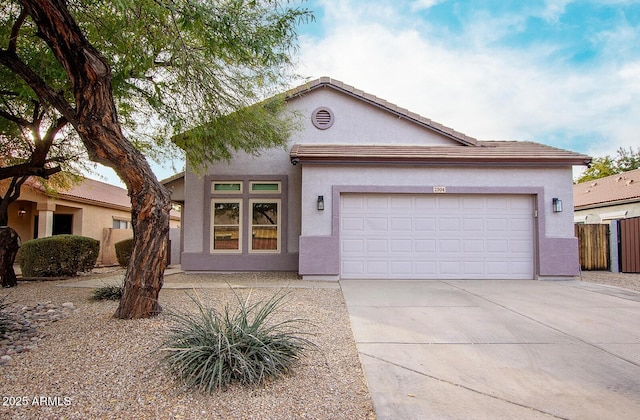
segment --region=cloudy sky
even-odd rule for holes
[[[640,147],[640,0],[309,0],[303,4],[315,12],[316,22],[301,26],[297,72],[310,79],[327,75],[481,140],[529,140],[596,156],[613,155],[619,147]],[[172,170],[155,165],[157,176],[162,179],[172,175]]]
[[[618,0],[311,0],[306,3],[316,14],[316,22],[302,28],[301,46],[298,72],[309,77],[329,76],[392,102],[479,139],[490,140],[528,140],[598,156],[615,153],[619,147],[640,146],[640,1]]]

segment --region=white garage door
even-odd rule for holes
[[[460,195],[438,194],[418,195],[396,194],[342,194],[341,199],[340,228],[341,258],[341,278],[352,278],[487,279],[534,279],[533,261],[534,238],[533,231],[533,197],[524,195]]]

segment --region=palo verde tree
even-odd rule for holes
[[[601,157],[595,157],[589,166],[575,182],[579,183],[601,178],[637,169],[640,169],[640,147],[636,150],[629,146],[629,149],[621,148],[618,149],[614,158],[608,155]]]
[[[121,302],[114,316],[121,318],[149,317],[160,310],[157,300],[163,282],[170,204],[168,192],[158,182],[145,158],[175,154],[176,150],[168,139],[178,134],[187,159],[194,168],[204,168],[208,161],[229,158],[234,149],[256,154],[261,148],[285,144],[295,123],[281,117],[285,98],[275,95],[289,80],[298,24],[312,17],[310,12],[287,1],[271,0],[122,0],[111,2],[84,0],[8,0],[1,7],[2,31],[0,65],[27,85],[37,100],[55,110],[56,116],[71,126],[82,142],[91,160],[112,167],[126,185],[131,199],[134,242]],[[39,51],[56,58],[50,67],[39,67],[33,49],[22,47],[32,42],[39,46]]]
[[[79,174],[88,169],[85,164],[86,156],[80,143],[64,117],[60,117],[49,104],[42,102],[22,79],[4,67],[0,67],[0,276],[3,288],[17,285],[13,265],[18,247],[18,234],[8,226],[8,206],[19,198],[23,184],[31,177],[35,177],[37,181],[45,190],[65,188],[79,179]],[[49,67],[54,59],[51,54],[38,52],[33,42],[25,40],[23,49],[31,51],[30,56],[37,61],[30,64],[36,67]],[[10,33],[1,33],[0,38],[9,40],[9,48],[14,49],[17,38]],[[2,26],[0,30],[15,29]]]

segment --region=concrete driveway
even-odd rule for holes
[[[640,419],[640,294],[622,289],[574,281],[547,282],[532,281],[385,281],[344,280],[340,282],[350,315],[352,327],[378,419],[490,418]]]

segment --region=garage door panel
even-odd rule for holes
[[[364,221],[362,217],[346,217],[342,219],[342,229],[346,231],[355,231],[364,232]]]
[[[385,239],[366,239],[366,251],[369,253],[388,253],[388,241]]]
[[[438,230],[444,232],[456,232],[460,231],[460,219],[456,218],[448,218],[444,217],[439,219]]]
[[[474,240],[463,240],[463,251],[467,254],[471,253],[474,254],[480,254],[484,253],[485,247],[485,241],[481,239],[476,239]]]
[[[424,210],[435,209],[436,207],[436,200],[435,196],[416,196],[414,199],[414,203],[415,209]]]
[[[527,219],[523,218],[519,219],[511,219],[510,222],[509,227],[511,231],[523,231],[528,232],[532,230],[531,221]]]
[[[365,203],[366,202],[367,209],[387,209],[389,201],[388,197],[382,195],[380,196],[367,196]]]
[[[415,251],[418,253],[434,253],[436,250],[436,240],[434,239],[419,239],[415,240]]]
[[[391,247],[391,252],[396,253],[406,253],[411,254],[413,251],[413,241],[410,239],[390,239]]]
[[[414,220],[414,230],[424,232],[435,232],[436,228],[436,218],[415,217]]]
[[[458,209],[460,208],[460,198],[455,196],[442,196],[437,200],[439,209],[449,210]]]
[[[371,233],[372,232],[388,232],[388,218],[370,217],[365,218],[365,223],[363,223],[363,226],[366,226],[367,232]]]
[[[498,218],[494,218],[492,219],[487,219],[486,222],[486,231],[489,232],[506,232],[508,229],[509,224],[508,220],[507,220],[503,218],[497,219]]]
[[[533,199],[529,196],[516,196],[373,194],[344,194],[341,198],[341,232],[342,278],[435,278],[452,279],[513,278],[532,279],[534,246]]]
[[[369,260],[365,262],[366,268],[366,273],[369,275],[382,275],[386,276],[389,272],[389,262],[385,261],[373,260],[373,261]]]
[[[391,217],[391,223],[390,228],[391,232],[400,231],[412,231],[412,219],[409,217]]]
[[[479,232],[484,230],[484,221],[480,218],[465,218],[463,219],[462,220],[462,227],[463,231],[468,232]]]
[[[342,249],[343,253],[348,254],[356,253],[357,255],[361,255],[364,251],[364,240],[360,239],[346,239],[342,241]],[[382,241],[385,243],[387,241]]]

